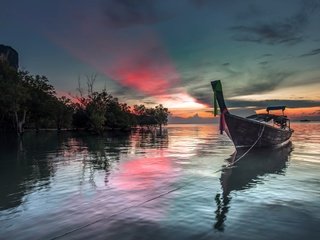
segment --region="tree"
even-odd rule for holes
[[[26,71],[18,71],[4,63],[0,63],[0,89],[1,93],[0,100],[1,124],[4,128],[15,129],[18,135],[21,136],[24,132],[24,128],[27,123],[29,127],[33,126],[38,130],[42,122],[45,126],[49,126],[52,122],[53,116],[53,105],[56,100],[54,87],[48,83],[48,79],[44,76],[37,75],[33,76]]]
[[[27,103],[28,112],[29,118],[29,122],[32,123],[37,131],[39,130],[41,123],[44,128],[50,126],[51,120],[55,118],[55,108],[54,108],[57,104],[57,98],[55,95],[55,91],[53,86],[49,84],[48,80],[45,76],[35,75],[36,76],[31,75],[27,72],[22,72],[22,77],[21,79],[24,83],[25,87],[26,87],[30,97]]]
[[[78,78],[78,87],[77,89],[80,95],[81,96],[76,96],[77,102],[75,105],[75,113],[73,117],[73,123],[75,127],[83,127],[91,129],[96,132],[100,134],[103,132],[105,124],[106,118],[105,120],[105,115],[106,107],[111,96],[104,90],[101,92],[94,92],[93,90],[94,84],[96,80],[96,75],[87,76],[87,94],[85,94],[83,89],[81,86],[80,78]]]
[[[144,126],[150,127],[151,126],[158,125],[160,129],[160,132],[162,132],[162,126],[167,124],[169,112],[167,108],[164,108],[161,104],[153,108],[147,108],[143,105],[134,105],[133,112],[135,114],[137,121],[138,124],[143,127]]]
[[[170,113],[168,110],[168,108],[164,108],[162,104],[159,105],[155,107],[154,116],[155,120],[159,126],[160,130],[160,134],[162,131],[162,125],[166,125],[168,121],[168,117]]]
[[[106,117],[107,121],[106,122],[106,126],[113,129],[117,128],[120,129],[125,130],[135,125],[137,123],[136,122],[132,113],[131,112],[131,108],[125,103],[119,103],[118,99],[112,97],[110,100],[106,110]]]
[[[23,80],[26,72],[18,72],[13,68],[4,62],[0,64],[0,89],[1,93],[0,97],[0,101],[2,120],[8,120],[10,123],[10,119],[12,119],[14,124],[11,125],[15,128],[19,136],[23,135],[24,129],[24,125],[26,121],[28,108],[28,101],[30,98],[30,92],[29,92],[25,82]],[[7,121],[5,125],[9,125]]]
[[[148,123],[148,119],[149,117],[147,115],[147,108],[142,104],[138,105],[134,105],[133,110],[133,114],[135,115],[136,121],[137,124],[142,127],[147,125]]]
[[[107,93],[106,88],[98,92],[93,90],[96,75],[87,76],[87,91],[86,95],[85,92],[81,87],[80,79],[78,79],[78,91],[80,95],[76,97],[78,104],[77,102],[76,112],[74,116],[74,123],[79,123],[83,124],[87,119],[86,125],[91,129],[100,134],[107,128],[116,129],[127,129],[135,125],[136,123],[134,116],[131,111],[131,108],[125,103],[120,103],[118,99]]]
[[[91,128],[95,131],[101,135],[105,127],[105,123],[106,119],[105,114],[107,109],[108,103],[111,97],[104,89],[102,92],[92,92],[89,96],[89,100],[87,101],[86,110]]]
[[[72,116],[72,126],[76,128],[77,129],[85,129],[89,127],[89,119],[88,117],[85,109],[81,107],[79,107],[81,106],[77,103],[73,105],[74,111],[73,115]]]
[[[63,96],[59,98],[55,97],[53,103],[52,112],[53,110],[53,117],[54,117],[57,129],[59,131],[64,127],[70,127],[74,110],[70,99],[69,99],[64,96]]]

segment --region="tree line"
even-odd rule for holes
[[[99,91],[93,91],[93,85],[95,78],[88,78],[88,89],[85,95],[81,88],[78,89],[79,93],[73,100],[64,96],[62,97],[57,97],[54,87],[49,82],[46,76],[32,75],[27,71],[16,70],[6,63],[0,61],[0,129],[3,131],[16,131],[19,136],[23,135],[25,128],[39,130],[45,128],[55,128],[59,131],[66,128],[77,130],[81,129],[95,132],[101,134],[106,130],[113,129],[127,130],[137,126],[147,128],[159,127],[161,132],[163,125],[167,124],[169,112],[167,108],[163,107],[161,104],[151,108],[141,105],[135,105],[132,107],[125,103],[119,102],[118,98],[114,97],[104,89]]]

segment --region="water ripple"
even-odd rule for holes
[[[298,239],[305,238],[316,239],[320,234],[318,228],[320,221],[320,182],[319,178],[320,162],[320,123],[293,123],[294,133],[291,145],[274,151],[255,150],[251,152],[233,168],[226,169],[222,168],[238,156],[228,138],[219,134],[216,125],[178,125],[168,126],[167,130],[162,136],[155,132],[135,132],[124,134],[111,133],[103,137],[74,133],[27,133],[23,143],[17,143],[15,139],[3,141],[0,151],[0,239],[51,239],[58,237],[65,239],[210,239]]]

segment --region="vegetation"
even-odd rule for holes
[[[161,104],[153,108],[147,108],[143,105],[134,105],[134,107],[133,112],[137,121],[137,124],[141,126],[142,127],[147,126],[145,127],[155,126],[159,126],[160,130],[161,133],[162,131],[162,126],[167,124],[169,112],[167,108],[164,108]]]
[[[152,108],[148,108],[143,105],[136,105],[132,108],[125,103],[120,103],[118,99],[107,93],[106,89],[99,91],[93,91],[93,85],[96,77],[87,78],[87,83],[88,87],[87,94],[83,94],[80,84],[78,90],[80,95],[76,97],[73,101],[65,97],[58,98],[53,86],[49,84],[48,80],[45,76],[33,75],[26,71],[18,71],[11,67],[5,62],[0,62],[0,90],[2,94],[0,96],[0,129],[3,131],[16,131],[20,137],[23,133],[25,128],[38,130],[41,128],[55,128],[59,131],[64,128],[73,129],[83,129],[95,132],[101,134],[108,129],[114,129],[127,130],[137,126],[150,129],[151,128],[159,127],[161,132],[163,125],[167,124],[169,110],[161,105]]]

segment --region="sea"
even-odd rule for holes
[[[277,149],[253,149],[247,153],[235,152],[235,148],[226,135],[220,135],[217,124],[198,125],[186,124],[166,126],[163,132],[136,129],[131,132],[111,132],[101,136],[80,132],[64,132],[58,133],[54,131],[26,132],[21,142],[14,136],[0,136],[0,239],[114,239],[118,240],[215,239],[320,239],[320,122],[297,122],[291,124],[294,131],[290,144]]]

